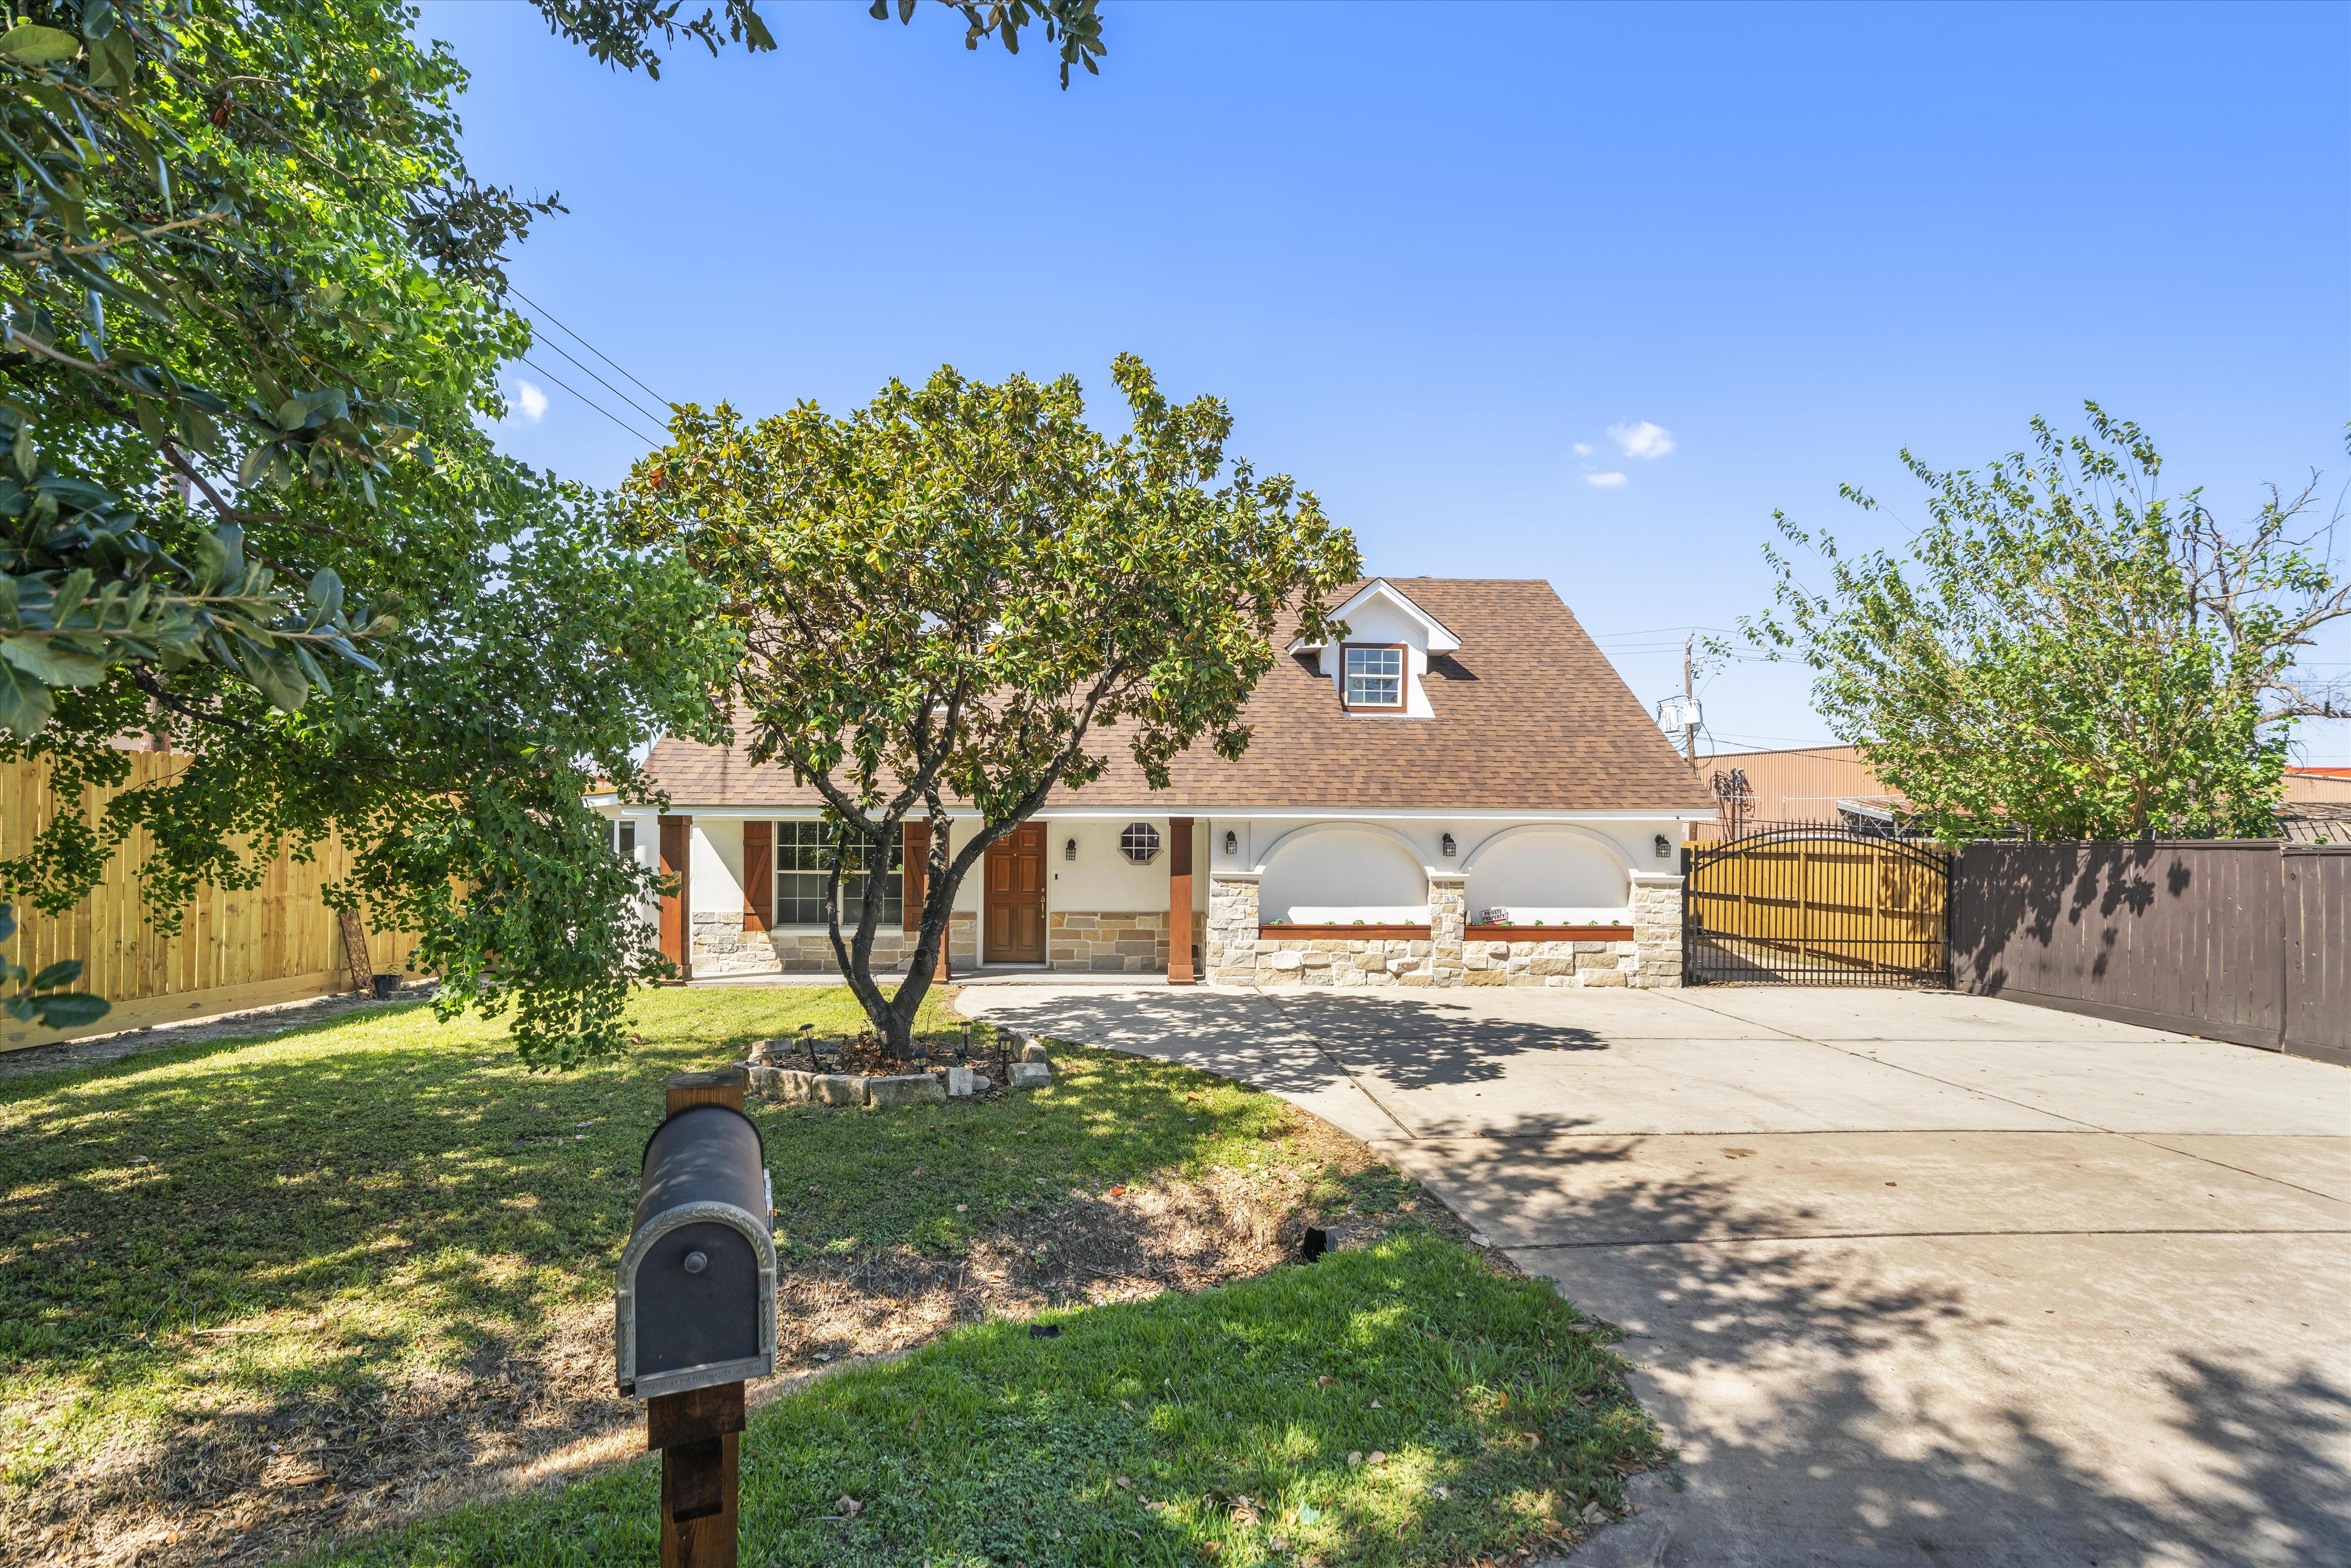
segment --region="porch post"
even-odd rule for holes
[[[1166,983],[1172,986],[1197,984],[1197,975],[1193,956],[1193,818],[1172,816],[1169,820],[1169,942]]]
[[[693,818],[689,815],[663,815],[658,818],[659,869],[664,876],[675,878],[675,890],[662,894],[659,916],[659,941],[663,955],[677,967],[681,981],[692,980],[692,921],[690,894],[690,854]]]

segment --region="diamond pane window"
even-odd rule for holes
[[[777,870],[775,888],[776,925],[821,925],[826,923],[825,898],[833,837],[828,823],[803,820],[775,823]],[[880,929],[896,928],[903,920],[903,839],[883,878]],[[852,923],[863,896],[863,882],[858,867],[858,852],[852,849],[844,887],[843,918]]]
[[[1156,829],[1147,822],[1134,822],[1123,829],[1119,845],[1123,855],[1134,864],[1146,864],[1155,857],[1160,849],[1160,837]]]
[[[1350,708],[1400,709],[1404,706],[1404,649],[1391,646],[1349,646],[1344,650],[1346,706]]]

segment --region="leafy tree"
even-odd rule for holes
[[[2342,694],[2303,685],[2294,661],[2325,624],[2351,613],[2351,595],[2298,526],[2315,493],[2271,494],[2243,526],[2223,525],[2195,490],[2169,498],[2158,487],[2160,458],[2144,432],[2087,403],[2088,433],[2063,438],[2036,418],[2032,454],[2014,453],[1982,471],[1937,472],[1905,450],[1903,462],[1927,488],[1928,521],[1901,559],[1881,550],[1855,557],[1777,517],[1789,545],[1816,551],[1831,578],[1825,592],[1806,588],[1791,556],[1766,547],[1777,578],[1775,612],[1740,624],[1752,641],[1813,669],[1814,706],[1938,835],[1956,840],[2001,823],[2052,838],[2261,835],[2271,831],[2293,722],[2351,714]],[[1868,510],[1878,503],[1849,486],[1841,493]]]
[[[666,45],[683,37],[703,45],[715,56],[726,41],[741,42],[750,53],[774,50],[777,43],[750,0],[725,0],[722,11],[705,7],[699,16],[679,20],[684,0],[535,0],[557,34],[586,46],[593,57],[627,71],[641,68],[658,80],[661,61],[650,46],[656,32]],[[1022,30],[1041,20],[1048,41],[1060,44],[1061,85],[1066,90],[1072,64],[1099,75],[1094,58],[1106,54],[1094,0],[935,0],[966,24],[966,49],[977,49],[982,38],[994,37],[1017,56]],[[895,0],[895,14],[902,24],[910,23],[917,9],[916,0]],[[872,0],[870,15],[884,21],[892,15],[892,0]]]
[[[533,474],[498,455],[477,423],[501,416],[497,369],[529,345],[528,324],[502,306],[502,253],[551,204],[477,185],[457,155],[452,100],[465,78],[444,48],[413,44],[405,10],[380,0],[89,0],[38,5],[0,37],[0,126],[15,181],[0,197],[6,350],[0,351],[1,755],[47,758],[60,790],[123,780],[122,737],[152,736],[192,758],[170,786],[119,794],[98,823],[67,815],[0,864],[5,892],[56,913],[83,895],[135,827],[153,836],[139,873],[160,908],[204,883],[249,887],[277,849],[341,833],[358,869],[338,894],[422,932],[419,962],[443,974],[442,1007],[515,1008],[517,1046],[529,1061],[561,1064],[617,1048],[627,981],[662,972],[638,913],[653,878],[613,855],[580,792],[589,771],[640,792],[632,752],[656,727],[701,727],[736,647],[690,569],[620,544],[606,500]]]
[[[1096,12],[1099,0],[936,0],[944,7],[958,14],[966,25],[965,47],[976,51],[982,37],[996,37],[1009,53],[1019,54],[1020,30],[1041,17],[1048,42],[1059,42],[1060,86],[1067,90],[1071,65],[1081,65],[1089,74],[1100,74],[1094,58],[1107,54]],[[895,12],[902,25],[910,23],[916,10],[916,0],[895,0]],[[877,20],[887,20],[893,0],[873,0],[869,14]]]
[[[1155,789],[1166,786],[1170,760],[1199,741],[1233,758],[1248,746],[1242,704],[1277,656],[1271,639],[1284,608],[1303,605],[1302,634],[1324,633],[1323,597],[1361,570],[1353,535],[1330,524],[1311,494],[1224,458],[1231,415],[1214,397],[1170,405],[1140,360],[1122,355],[1113,371],[1131,413],[1132,433],[1113,440],[1088,426],[1077,381],[975,382],[944,368],[917,391],[893,381],[869,406],[837,419],[810,403],[748,424],[730,407],[677,409],[671,445],[639,463],[622,491],[633,538],[679,546],[730,604],[749,652],[733,684],[755,760],[780,759],[820,794],[837,831],[827,912],[833,953],[878,1032],[902,1045],[937,963],[957,887],[987,850],[1039,810],[1057,785],[1080,787],[1100,777],[1114,746],[1129,751]],[[931,824],[918,942],[903,982],[886,998],[870,973],[883,886],[859,868],[886,865],[910,817]],[[948,811],[957,801],[978,811],[981,827],[949,838]],[[844,930],[843,888],[863,887]]]
[[[578,788],[587,771],[638,792],[632,750],[656,727],[703,727],[734,647],[693,573],[619,545],[603,502],[500,459],[475,423],[503,413],[496,371],[529,345],[528,323],[505,308],[504,254],[559,203],[475,183],[458,157],[453,100],[466,78],[445,49],[411,41],[412,14],[390,0],[29,0],[0,37],[0,146],[15,179],[0,200],[0,755],[47,758],[61,789],[125,778],[120,737],[145,733],[193,757],[172,786],[118,797],[100,823],[63,819],[0,864],[0,888],[54,913],[82,896],[136,826],[156,835],[141,873],[160,908],[205,881],[247,886],[281,842],[308,846],[338,829],[358,855],[350,897],[423,931],[419,962],[444,974],[443,1007],[517,1005],[517,1043],[529,1060],[562,1063],[616,1048],[625,982],[663,969],[635,915],[649,881],[611,855]],[[554,27],[619,68],[659,73],[653,38],[775,47],[748,0],[682,21],[677,0],[537,0]],[[1006,42],[1040,16],[1070,51],[1101,53],[1092,0],[956,4],[970,35]]]

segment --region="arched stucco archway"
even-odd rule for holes
[[[1272,845],[1260,867],[1259,917],[1265,924],[1348,924],[1358,920],[1372,924],[1424,924],[1427,919],[1427,870],[1402,836],[1368,825],[1319,824],[1291,832]]]
[[[1468,911],[1472,921],[1487,918],[1489,910],[1504,909],[1515,924],[1612,922],[1630,917],[1631,871],[1620,849],[1599,836],[1567,826],[1526,826],[1505,831],[1480,843],[1466,862]]]

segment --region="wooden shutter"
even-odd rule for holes
[[[746,821],[743,831],[744,852],[744,926],[747,931],[767,932],[774,921],[774,877],[776,855],[772,821]]]
[[[904,932],[913,933],[920,929],[927,883],[927,852],[929,827],[927,822],[906,822],[902,824],[903,868],[902,925]]]

